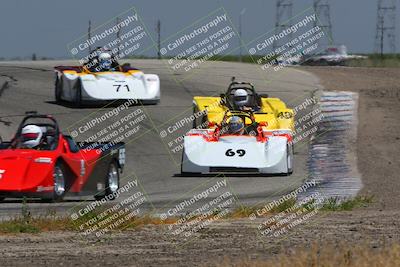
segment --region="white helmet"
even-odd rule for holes
[[[242,107],[248,104],[249,98],[247,91],[244,89],[236,89],[234,93],[234,103],[235,103],[237,107]]]
[[[102,52],[99,56],[99,63],[101,68],[107,70],[111,69],[112,61],[111,55],[107,52]]]
[[[21,134],[22,138],[22,142],[24,146],[25,147],[29,148],[33,148],[39,145],[42,137],[43,135],[41,128],[36,125],[25,125],[27,126],[23,127]]]

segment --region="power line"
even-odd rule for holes
[[[389,49],[389,53],[395,53],[396,51],[396,0],[378,0],[377,13],[377,19],[375,41],[375,52],[379,52],[383,56],[385,48],[385,44]]]
[[[241,63],[243,61],[242,54],[242,17],[245,12],[246,12],[246,8],[242,9],[242,10],[239,15],[239,50],[240,48],[239,55],[239,59]]]
[[[88,29],[88,34],[87,39],[90,40],[91,38],[91,20],[89,20]],[[88,48],[89,55],[91,52],[91,48],[90,43]]]
[[[158,18],[156,27],[157,35],[157,53],[158,59],[161,59],[161,51],[160,53],[161,47],[161,22]]]
[[[321,38],[318,42],[318,46],[322,48],[325,46],[331,45],[333,43],[332,22],[331,23],[330,7],[329,0],[314,0],[313,6],[316,17],[315,21],[314,22],[314,27],[319,27],[324,33],[327,37],[328,38]],[[324,42],[323,40],[328,40]]]
[[[118,17],[116,17],[116,25],[118,29],[116,33],[117,41],[118,39],[118,45],[121,41],[120,36],[120,29],[122,28],[118,27],[118,26],[120,22],[120,18]],[[119,58],[119,46],[117,46],[117,58]]]
[[[293,0],[277,0],[276,5],[276,15],[275,32],[278,36],[279,33],[292,26],[292,16],[293,4]],[[275,52],[275,49],[282,45],[278,40],[274,40],[273,45],[273,49]],[[291,32],[288,36],[289,40],[293,39],[292,38],[292,36]]]

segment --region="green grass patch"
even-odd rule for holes
[[[355,196],[357,197],[351,199],[343,200],[339,198],[331,198],[324,202],[320,210],[325,211],[350,211],[354,209],[355,208],[361,207],[365,207],[367,206],[374,201],[374,197],[372,196]]]

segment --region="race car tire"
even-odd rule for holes
[[[158,100],[148,100],[142,101],[142,104],[145,105],[156,105],[160,103],[160,99],[156,99]]]
[[[57,78],[55,84],[55,99],[56,103],[60,103],[62,101],[61,97],[62,93],[62,80],[61,82],[57,76]]]
[[[77,82],[76,87],[74,99],[74,106],[78,108],[82,106],[82,87],[80,82]]]
[[[194,172],[183,172],[183,156],[185,151],[184,150],[183,148],[182,152],[181,163],[180,172],[181,170],[180,176],[186,177],[195,176],[200,176],[201,174],[202,173]]]
[[[203,114],[197,118],[194,119],[192,123],[192,128],[195,129],[200,128],[198,129],[203,129],[207,127],[205,125],[208,119],[206,115]],[[193,114],[199,114],[200,112],[200,111],[196,105],[193,105]]]
[[[317,65],[320,66],[329,66],[330,65],[328,61],[324,59],[322,59],[318,61]]]
[[[3,202],[5,199],[5,197],[0,197],[0,202]]]
[[[289,144],[287,146],[287,164],[288,168],[287,171],[287,175],[291,175],[293,172],[293,160],[294,150],[293,145]]]
[[[194,130],[197,126],[196,120],[195,118],[192,122],[192,127]],[[193,107],[193,114],[196,114],[197,113],[197,109],[195,104]]]
[[[114,193],[116,193],[119,188],[120,179],[119,174],[119,170],[116,161],[112,161],[109,165],[108,170],[106,177],[105,184],[105,195],[96,195],[95,198],[96,200],[100,200],[107,196],[107,199],[111,200],[116,198],[115,197]]]
[[[54,184],[54,188],[52,194],[50,198],[43,198],[41,199],[47,202],[53,202],[62,201],[64,197],[66,192],[66,188],[65,169],[63,164],[61,161],[57,161],[57,162],[54,167],[53,172]]]

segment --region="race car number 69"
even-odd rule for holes
[[[243,157],[246,153],[246,151],[242,149],[240,149],[236,150],[236,154],[232,149],[228,149],[225,154],[226,156],[231,157],[235,156],[237,153],[239,157]]]

